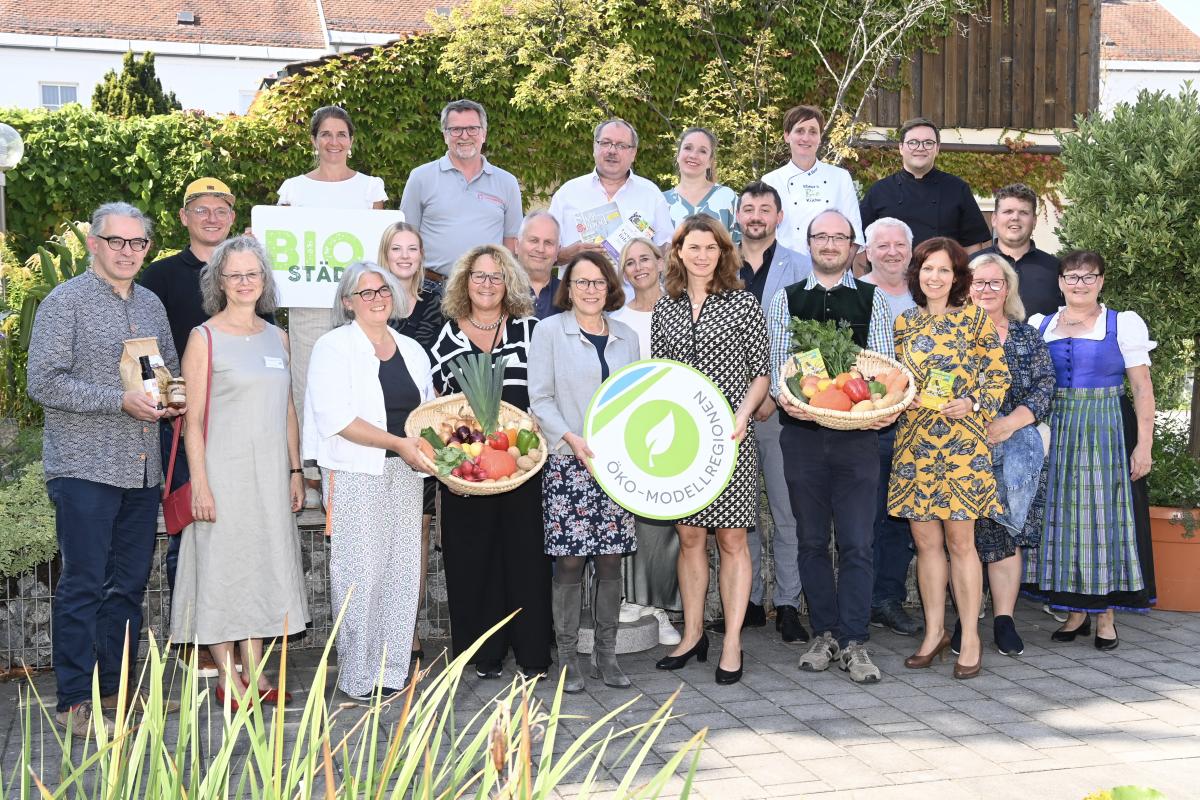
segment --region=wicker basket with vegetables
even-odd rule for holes
[[[844,431],[863,429],[906,408],[915,396],[916,388],[912,374],[896,360],[854,344],[849,326],[832,322],[793,319],[790,326],[793,352],[780,370],[780,392],[791,404],[803,406],[819,425]]]
[[[410,413],[406,426],[407,435],[420,438],[420,448],[437,478],[459,493],[469,495],[491,495],[510,491],[536,475],[547,459],[535,423],[527,413],[501,400],[506,357],[493,361],[489,353],[460,356],[448,365],[463,392],[442,397],[423,404]]]

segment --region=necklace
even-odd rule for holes
[[[580,323],[579,328],[585,333],[596,336],[603,336],[608,334],[608,328],[607,321],[602,315],[600,318],[600,330],[597,332],[590,331]],[[579,321],[577,317],[577,322]]]
[[[497,318],[494,322],[487,324],[482,324],[476,321],[472,316],[468,315],[468,320],[472,326],[480,330],[489,331],[497,329],[502,321],[503,316]]]
[[[1067,327],[1075,327],[1089,323],[1098,309],[1098,305],[1097,308],[1089,311],[1082,318],[1075,320],[1068,319],[1064,313],[1060,318],[1060,322]]]

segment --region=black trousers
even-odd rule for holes
[[[458,656],[509,613],[521,609],[514,619],[487,640],[471,661],[480,664],[504,660],[510,647],[518,664],[530,670],[550,666],[551,599],[551,559],[544,552],[541,482],[536,475],[514,491],[490,496],[466,497],[442,490],[442,546],[450,615],[453,653]]]

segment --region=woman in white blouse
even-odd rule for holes
[[[1135,312],[1117,312],[1106,308],[1098,299],[1104,284],[1105,260],[1095,251],[1073,251],[1062,258],[1058,280],[1067,304],[1051,316],[1035,315],[1029,320],[1047,342],[1056,372],[1057,388],[1052,413],[1044,535],[1037,562],[1036,578],[1051,607],[1071,612],[1067,620],[1050,638],[1064,643],[1091,632],[1090,613],[1098,615],[1094,643],[1098,650],[1114,650],[1118,645],[1113,609],[1146,612],[1155,595],[1145,477],[1150,471],[1155,406],[1149,367],[1149,351],[1155,347],[1144,322]],[[1132,389],[1132,406],[1123,387],[1127,378]]]
[[[355,262],[346,269],[339,284],[333,313],[335,327],[316,342],[309,368],[303,439],[304,458],[315,459],[321,467],[330,541],[329,573],[335,615],[345,609],[337,632],[338,686],[348,695],[363,699],[379,687],[387,695],[407,684],[410,651],[419,604],[423,467],[416,438],[404,435],[408,414],[434,396],[428,354],[416,341],[393,330],[388,323],[406,315],[410,300],[389,270],[370,262]]]

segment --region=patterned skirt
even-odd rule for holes
[[[633,515],[613,502],[604,492],[580,460],[573,455],[550,454],[542,471],[543,515],[545,534],[545,554],[553,556],[578,556],[623,554],[636,551],[637,545]]]
[[[1145,609],[1148,605],[1146,570],[1152,575],[1147,544],[1140,542],[1134,488],[1130,482],[1127,427],[1133,411],[1122,397],[1122,386],[1096,389],[1057,389],[1051,421],[1051,442],[1048,465],[1048,487],[1043,538],[1037,561],[1037,582],[1051,604],[1061,608],[1096,611],[1110,608]]]

